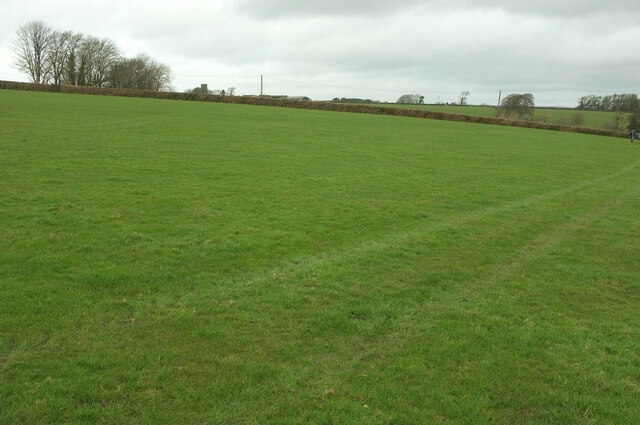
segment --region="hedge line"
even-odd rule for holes
[[[464,115],[413,109],[409,109],[359,104],[346,104],[330,102],[301,101],[263,97],[225,96],[191,93],[170,92],[127,89],[102,88],[81,86],[36,84],[0,80],[0,89],[52,92],[99,95],[179,100],[271,106],[344,112],[378,114],[451,121],[530,128],[617,137],[626,137],[627,133],[619,131],[580,127],[556,124]]]

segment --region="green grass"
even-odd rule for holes
[[[370,424],[630,424],[640,418],[640,260],[640,195],[638,146],[621,139],[535,130],[394,117],[234,105],[26,92],[0,91],[0,423],[147,424],[297,424],[301,423]]]
[[[534,120],[553,124],[572,125],[591,128],[615,129],[616,112],[606,111],[598,111],[552,108],[536,108]],[[429,111],[485,117],[496,117],[497,111],[496,106],[468,106],[446,105],[417,105],[395,104],[383,104],[387,106],[415,109],[423,109]],[[623,113],[621,118],[618,123],[618,129],[625,130],[627,125],[628,113]]]
[[[497,110],[495,106],[469,106],[447,105],[437,105],[429,104],[421,105],[399,104],[385,104],[385,106],[390,106],[403,108],[416,109],[416,108],[429,111],[465,115],[496,118]]]
[[[554,109],[536,108],[535,113],[535,120],[552,123],[574,125],[585,127],[624,130],[628,127],[628,113],[619,113],[620,117],[617,123],[616,118],[617,112],[607,111],[578,110],[568,109]]]

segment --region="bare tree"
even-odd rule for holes
[[[151,60],[149,64],[150,80],[151,80],[150,89],[158,91],[171,91],[171,82],[172,76],[170,68],[166,65],[155,61],[156,60]]]
[[[234,87],[229,87],[227,90],[227,94],[230,96],[234,96],[235,94],[236,88]]]
[[[99,87],[107,86],[108,76],[111,68],[119,57],[120,53],[119,49],[115,43],[110,38],[100,39],[96,37],[90,36],[84,38],[80,46],[80,61],[78,81],[78,85],[87,85]]]
[[[126,88],[136,88],[150,90],[171,90],[171,72],[168,66],[157,62],[145,54],[132,59],[121,58],[120,50],[114,41],[108,38],[100,39],[93,36],[85,36],[68,31],[60,32],[41,21],[32,21],[18,28],[16,40],[13,42],[12,49],[16,55],[15,67],[29,75],[34,83],[47,83],[51,81],[56,84],[86,85],[100,87],[108,86]]]
[[[82,35],[67,31],[63,32],[55,31],[52,36],[48,51],[48,56],[51,68],[51,79],[54,84],[60,84],[65,82],[67,72],[70,66],[75,67],[75,64],[70,64],[70,60],[75,59],[75,52],[82,39]],[[75,82],[71,82],[73,85]]]
[[[170,90],[171,74],[169,67],[163,64],[157,62],[146,55],[140,55],[131,59],[120,58],[112,67],[109,76],[109,85],[118,88],[129,88],[160,91],[165,90]]]
[[[48,50],[51,43],[54,30],[47,24],[41,21],[32,21],[19,27],[16,33],[16,38],[13,42],[11,48],[16,55],[15,67],[19,70],[28,74],[33,83],[47,83],[50,74],[51,66],[48,56]]]
[[[468,91],[462,91],[459,96],[459,104],[462,106],[467,105],[467,100],[470,95],[470,92]]]
[[[146,60],[142,57],[135,58],[121,58],[112,66],[109,79],[110,86],[116,88],[132,88],[141,89],[145,87],[144,78],[144,70],[146,66]]]

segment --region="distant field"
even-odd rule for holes
[[[467,106],[445,105],[418,105],[396,104],[391,103],[383,105],[389,106],[414,109],[415,108],[422,109],[430,111],[447,113],[468,115],[486,117],[496,117],[496,107],[490,106]]]
[[[567,109],[545,108],[535,108],[535,120],[550,123],[566,125],[575,125],[584,127],[614,129],[615,112],[603,111],[592,111]],[[467,106],[445,105],[417,105],[383,104],[389,106],[414,109],[416,108],[430,111],[486,117],[495,117],[497,112],[495,106]],[[624,130],[627,124],[627,114],[625,113],[619,124],[619,129]]]
[[[639,146],[619,138],[398,117],[225,104],[0,90],[0,423],[223,424],[631,424],[640,417],[640,219]]]

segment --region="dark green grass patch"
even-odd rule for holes
[[[0,91],[0,423],[233,423],[237,424],[296,423],[627,424],[640,417],[640,262],[639,147],[623,139],[395,117],[235,105],[24,92]]]

